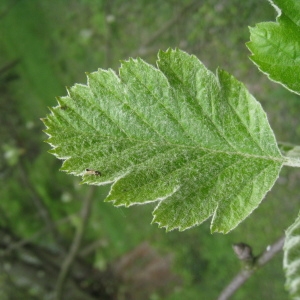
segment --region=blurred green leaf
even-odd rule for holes
[[[300,216],[298,216],[294,223],[287,229],[286,233],[286,237],[284,247],[284,255],[283,266],[285,270],[286,276],[286,287],[288,290],[292,299],[300,299]]]
[[[274,0],[273,5],[278,13],[277,22],[267,22],[256,24],[256,27],[250,29],[250,42],[247,43],[248,48],[252,53],[251,59],[258,67],[261,71],[267,74],[270,79],[279,83],[294,92],[300,94],[300,83],[299,79],[300,69],[300,0]]]
[[[157,202],[153,221],[169,230],[177,228],[183,230],[198,224],[213,216],[211,230],[226,233],[235,227],[257,207],[266,193],[273,185],[284,161],[277,146],[275,138],[260,104],[251,96],[243,85],[225,71],[218,69],[216,76],[205,68],[197,58],[179,50],[159,51],[158,70],[140,59],[123,62],[119,77],[111,70],[101,70],[88,75],[88,86],[76,85],[68,90],[69,96],[58,99],[60,105],[52,109],[52,114],[43,120],[47,128],[45,132],[50,136],[47,142],[53,146],[51,153],[64,160],[62,170],[75,175],[83,175],[83,183],[101,185],[114,182],[106,201],[111,201],[116,205],[129,205]]]

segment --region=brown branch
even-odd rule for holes
[[[273,245],[267,247],[267,248],[256,260],[252,268],[246,269],[244,269],[237,274],[229,284],[223,290],[220,294],[218,298],[218,300],[226,300],[230,298],[237,290],[242,285],[246,282],[246,281],[256,270],[264,265],[273,258],[275,254],[282,250],[284,242],[285,237],[283,235],[281,238],[276,241]]]
[[[81,222],[77,228],[74,238],[69,251],[62,265],[60,273],[58,277],[55,291],[56,295],[56,300],[62,300],[63,296],[64,286],[73,263],[78,254],[84,232],[86,228],[90,214],[95,186],[89,188],[87,195],[83,202],[80,214]]]

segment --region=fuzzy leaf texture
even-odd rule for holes
[[[284,247],[284,254],[283,265],[286,275],[286,287],[289,292],[292,299],[300,299],[300,217],[299,215],[295,222],[287,229],[286,233],[286,237]]]
[[[276,180],[284,159],[280,153],[265,113],[259,103],[249,94],[244,85],[223,70],[218,69],[216,75],[207,70],[197,58],[179,50],[159,51],[157,69],[140,59],[131,59],[122,63],[118,76],[111,70],[99,70],[88,75],[88,86],[77,84],[68,90],[69,95],[58,99],[59,104],[45,120],[46,132],[50,137],[47,142],[54,148],[49,151],[64,161],[62,170],[75,175],[83,175],[83,183],[98,185],[114,183],[106,200],[118,205],[126,206],[156,202],[153,221],[169,230],[177,228],[183,230],[201,223],[212,216],[211,230],[226,233],[235,227],[255,209]],[[85,171],[86,169],[97,170],[98,174]]]
[[[278,13],[276,22],[267,22],[256,24],[256,27],[250,29],[250,42],[247,43],[248,48],[252,53],[251,59],[258,67],[261,71],[267,74],[270,79],[281,84],[290,90],[300,95],[300,82],[299,78],[300,74],[300,0],[274,0],[269,2],[271,2]]]

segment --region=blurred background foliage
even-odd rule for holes
[[[278,140],[299,144],[300,132],[299,119],[300,101],[299,97],[268,81],[248,59],[249,52],[245,45],[249,38],[248,26],[253,26],[258,22],[275,20],[275,13],[268,1],[252,0],[247,1],[231,0],[165,0],[128,0],[68,0],[1,0],[0,6],[0,216],[1,254],[0,299],[50,299],[52,285],[46,289],[44,283],[38,284],[22,264],[26,255],[34,259],[41,248],[56,254],[58,266],[60,255],[64,260],[65,250],[69,248],[80,222],[78,213],[91,188],[80,184],[80,179],[58,171],[62,163],[46,152],[50,147],[43,142],[46,138],[40,118],[49,113],[48,107],[58,105],[54,97],[66,94],[65,86],[72,86],[75,82],[86,83],[85,72],[91,72],[99,68],[111,68],[117,71],[121,60],[138,56],[155,65],[157,50],[177,47],[197,56],[213,71],[218,65],[243,81],[265,109]],[[234,256],[231,245],[237,242],[245,242],[251,245],[256,255],[280,237],[297,216],[299,197],[297,188],[300,177],[299,171],[289,168],[283,168],[277,183],[258,209],[234,231],[225,236],[220,234],[210,235],[208,222],[184,232],[166,232],[151,223],[151,205],[127,208],[115,208],[110,204],[102,202],[110,187],[97,187],[94,192],[91,212],[80,250],[80,258],[96,272],[116,271],[110,279],[117,283],[109,298],[84,290],[97,299],[216,299],[219,293],[240,269],[240,264]],[[287,299],[282,268],[282,254],[278,256],[252,277],[234,296],[235,300]],[[51,272],[46,269],[36,274],[50,282]],[[80,280],[85,283],[93,279],[86,277]],[[21,265],[26,272],[22,278]],[[40,254],[39,261],[46,265]],[[27,256],[26,267],[31,262]]]

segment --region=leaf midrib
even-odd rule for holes
[[[145,119],[140,116],[135,111],[135,113],[139,118],[143,122],[148,125],[151,129],[155,131],[157,135],[163,139],[167,144],[187,147],[198,148],[206,151],[217,152],[226,154],[230,154],[241,155],[245,157],[270,159],[274,161],[279,161],[283,162],[284,160],[277,157],[256,155],[244,153],[245,152],[233,151],[234,152],[228,151],[217,150],[210,148],[204,147],[175,144],[168,141],[164,137],[145,121]],[[216,129],[220,137],[225,140],[228,145],[235,150],[238,150],[232,144],[228,142],[226,138],[221,134],[219,129],[215,123],[211,119],[207,114],[204,114],[203,110],[199,102],[198,102],[200,109],[201,107],[202,112]],[[237,115],[242,125],[246,128],[248,133],[250,136],[252,141],[258,145],[260,149],[264,152],[264,151],[258,143],[252,136],[245,125],[232,107],[232,106],[228,104],[231,108],[236,116]],[[73,113],[79,116],[86,124],[92,128],[97,132],[99,132],[84,116],[80,114],[73,109],[72,108]],[[141,82],[140,78],[137,77],[135,73],[134,74],[136,79],[138,79],[140,83],[146,88],[154,99],[156,99],[161,106],[164,107],[167,112],[172,115],[166,108],[148,88]],[[77,133],[77,129],[72,124],[64,115],[65,114],[60,114],[61,117],[72,126]],[[137,141],[138,142],[152,142],[148,140],[145,141],[132,138],[127,135],[128,139]],[[175,72],[170,67],[170,69],[179,81],[182,82],[181,78],[179,78]],[[120,101],[128,106],[132,111],[132,107],[125,102],[125,103],[118,97]],[[179,125],[183,128],[179,121],[173,115],[173,119],[177,121]],[[115,126],[120,127],[112,119],[111,120]],[[96,105],[102,113],[106,113],[97,105]],[[189,90],[188,91],[191,98],[192,96]],[[109,90],[115,97],[117,96]],[[95,106],[97,103],[93,101]],[[127,133],[122,130],[125,134]]]
[[[164,143],[166,144],[175,147],[181,147],[189,149],[197,149],[202,150],[206,152],[217,153],[228,155],[237,155],[250,158],[253,159],[265,159],[274,161],[282,163],[287,160],[282,156],[272,156],[265,154],[267,155],[256,155],[248,153],[236,151],[229,151],[219,150],[198,145],[195,146],[182,144],[177,144],[169,142]],[[158,145],[162,143],[158,141],[147,140],[143,140],[135,138],[130,137],[123,137],[119,139],[133,141],[144,144],[149,143],[150,143],[154,145]],[[110,141],[113,140],[120,140],[113,137],[100,135],[101,139],[105,139]],[[64,140],[64,142],[59,143],[55,146],[59,146],[63,147],[64,143],[69,144],[68,140]],[[87,132],[82,131],[82,135],[86,138],[89,136],[85,133]],[[99,133],[99,130],[95,132]],[[126,147],[123,151],[126,151]],[[78,133],[77,129],[75,132]],[[70,130],[66,130],[64,131],[68,131]],[[99,143],[101,143],[100,140]]]

